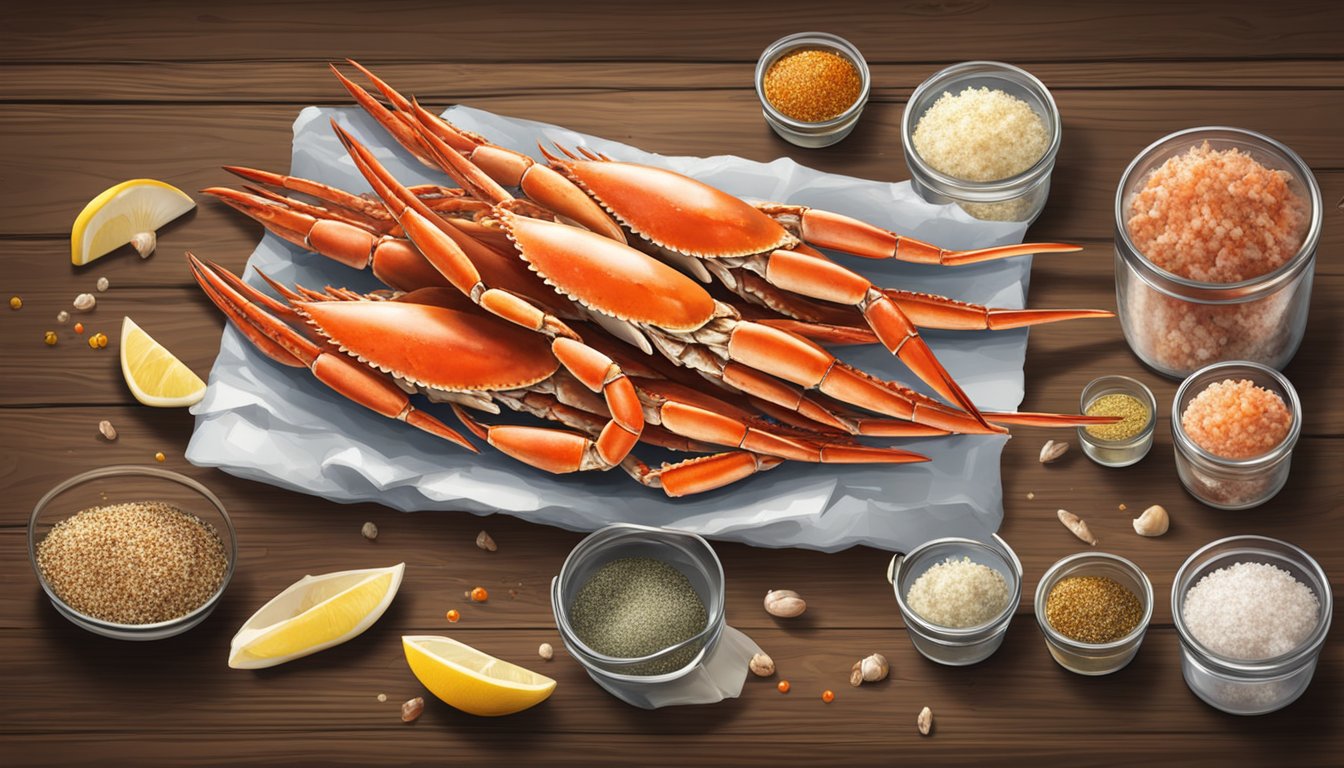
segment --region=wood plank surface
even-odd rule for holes
[[[1338,765],[1344,750],[1344,644],[1337,621],[1309,691],[1284,712],[1239,719],[1206,707],[1184,685],[1168,597],[1176,568],[1202,543],[1239,532],[1269,535],[1304,545],[1324,566],[1336,596],[1344,585],[1344,356],[1340,355],[1344,310],[1344,142],[1344,16],[1333,2],[1081,4],[1058,0],[913,3],[563,4],[524,1],[496,7],[400,2],[76,3],[8,9],[0,33],[0,242],[0,297],[22,296],[24,309],[0,313],[0,584],[0,678],[6,680],[0,743],[5,765],[599,765],[1182,765]],[[1111,204],[1119,174],[1139,149],[1168,131],[1210,123],[1259,129],[1294,147],[1315,170],[1327,204],[1306,341],[1288,370],[1307,414],[1288,488],[1262,508],[1236,513],[1207,509],[1179,488],[1166,414],[1177,384],[1142,368],[1112,320],[1044,327],[1031,332],[1024,410],[1069,410],[1085,382],[1102,373],[1134,374],[1154,389],[1162,413],[1152,454],[1129,470],[1101,469],[1075,450],[1050,467],[1036,461],[1046,430],[1018,429],[1003,454],[1004,535],[1024,561],[1024,595],[1002,650],[975,668],[944,668],[922,659],[910,644],[883,574],[890,554],[863,546],[835,554],[716,544],[727,575],[727,620],[759,641],[794,688],[781,696],[771,681],[749,679],[741,697],[714,705],[645,712],[624,706],[597,688],[559,645],[546,588],[580,535],[497,516],[398,512],[373,504],[340,505],[188,465],[182,456],[193,425],[190,413],[137,406],[121,381],[116,352],[121,317],[129,313],[202,375],[211,367],[223,322],[193,286],[181,255],[188,248],[238,270],[255,244],[260,228],[211,200],[160,233],[160,251],[147,261],[120,252],[81,269],[69,266],[68,227],[89,197],[123,178],[154,176],[190,191],[231,181],[222,163],[286,169],[293,118],[307,104],[346,104],[325,63],[355,56],[438,109],[455,101],[599,134],[662,153],[792,159],[826,171],[894,181],[906,177],[898,131],[905,100],[923,77],[954,61],[988,58],[1023,64],[1052,87],[1066,127],[1048,208],[1029,237],[1084,243],[1084,252],[1035,260],[1030,304],[1114,308]],[[94,637],[66,622],[47,604],[27,564],[26,519],[41,493],[72,473],[112,464],[152,464],[162,450],[170,467],[206,482],[231,510],[240,538],[237,573],[216,613],[186,636],[134,645]],[[1063,671],[1044,649],[1030,597],[1048,565],[1082,547],[1054,518],[1061,506],[1085,516],[1104,549],[1133,559],[1149,573],[1157,596],[1152,626],[1135,662],[1109,678],[1084,678]],[[388,614],[358,640],[277,669],[243,673],[224,666],[231,634],[263,602],[303,574],[406,561],[407,580]],[[803,28],[833,31],[857,43],[873,67],[874,92],[857,131],[838,146],[814,152],[783,143],[762,122],[750,78],[755,57],[772,39]],[[433,700],[415,725],[399,722],[398,703],[423,691],[400,657],[402,633],[447,634],[557,678],[557,693],[541,707],[508,718],[474,719]],[[113,283],[78,335],[54,315],[102,275]],[[801,621],[774,620],[760,609],[761,594],[784,586],[805,592],[811,606]],[[850,664],[875,650],[891,659],[891,679],[857,689],[846,685]],[[1129,519],[1153,502],[1171,510],[1173,530],[1158,540],[1135,536]],[[933,737],[919,737],[913,718],[927,704],[937,715]],[[492,591],[489,603],[471,606],[461,594],[479,583]],[[106,350],[90,350],[84,340],[99,329],[113,338]],[[483,527],[500,543],[488,554],[472,543]],[[101,418],[118,426],[115,443],[96,433]],[[358,533],[365,520],[381,528],[373,544]],[[554,661],[536,659],[538,642],[556,646]],[[60,331],[56,348],[41,344],[46,329]],[[465,615],[455,626],[441,618],[453,606]]]

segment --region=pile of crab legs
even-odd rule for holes
[[[1006,432],[1004,425],[1071,426],[1114,421],[1109,417],[1032,413],[981,413],[937,360],[916,327],[969,330],[1013,328],[1076,318],[1113,316],[1104,310],[996,309],[926,294],[881,288],[816,249],[827,248],[860,257],[950,266],[1034,253],[1078,251],[1064,244],[1024,244],[963,251],[944,250],[835,213],[795,205],[751,204],[686,176],[588,151],[541,147],[546,164],[455,127],[352,61],[389,103],[385,104],[331,66],[356,101],[412,155],[459,185],[405,187],[334,120],[332,126],[374,194],[358,195],[305,179],[240,167],[226,169],[260,186],[205,189],[292,243],[373,275],[389,288],[364,295],[341,288],[285,287],[261,275],[281,298],[273,298],[223,269],[187,254],[194,275],[207,296],[262,353],[284,365],[308,368],[317,379],[356,403],[476,452],[466,436],[413,404],[412,394],[448,404],[468,431],[509,456],[553,473],[623,468],[638,481],[677,497],[717,488],[788,461],[832,463],[912,463],[928,458],[903,449],[863,444],[857,437],[903,437]],[[844,364],[822,345],[882,343],[947,403]],[[631,453],[639,442],[705,455],[653,469]],[[498,414],[501,407],[560,423],[561,427],[482,423],[471,411]],[[272,191],[269,187],[314,198],[316,203]]]

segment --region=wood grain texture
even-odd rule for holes
[[[1344,379],[1344,215],[1334,206],[1344,195],[1344,18],[1332,2],[1079,4],[1063,0],[854,3],[571,5],[524,1],[500,7],[368,2],[107,4],[80,1],[9,9],[0,32],[0,241],[0,298],[22,295],[23,311],[0,310],[0,495],[0,666],[0,750],[6,765],[445,765],[876,765],[1337,765],[1344,750],[1344,642],[1337,623],[1309,692],[1283,713],[1236,719],[1204,706],[1184,685],[1167,595],[1180,562],[1209,539],[1254,532],[1302,544],[1322,563],[1337,594],[1344,584],[1344,408],[1335,383]],[[145,261],[123,252],[78,269],[68,263],[69,223],[91,195],[124,178],[152,175],[190,190],[231,181],[222,163],[286,169],[292,120],[303,105],[347,103],[324,63],[356,56],[437,108],[456,101],[599,134],[662,153],[792,159],[826,171],[883,179],[905,178],[898,126],[910,90],[932,71],[955,61],[987,57],[1023,64],[1052,87],[1066,124],[1049,206],[1030,237],[1084,243],[1083,253],[1035,260],[1031,305],[1114,307],[1111,205],[1119,173],[1141,147],[1174,129],[1219,122],[1262,130],[1294,147],[1315,169],[1327,206],[1306,341],[1288,370],[1308,414],[1287,489],[1262,508],[1237,514],[1208,509],[1180,490],[1165,412],[1177,385],[1142,368],[1111,320],[1039,328],[1030,335],[1025,410],[1069,410],[1084,383],[1102,373],[1134,374],[1154,389],[1163,414],[1151,456],[1128,470],[1101,469],[1075,449],[1050,467],[1035,460],[1047,431],[1020,429],[1004,451],[1005,536],[1026,568],[1023,598],[1002,650],[974,669],[940,668],[914,652],[883,577],[889,554],[862,546],[837,554],[716,544],[727,575],[727,618],[762,644],[794,687],[785,697],[769,681],[749,680],[741,698],[714,705],[643,713],[598,690],[559,646],[545,589],[580,534],[499,518],[446,513],[403,514],[374,504],[339,505],[190,466],[181,458],[193,425],[189,412],[138,407],[122,384],[115,353],[121,317],[129,314],[203,375],[217,352],[221,319],[194,289],[180,254],[188,248],[238,270],[255,244],[260,228],[212,201],[160,233],[160,252]],[[194,632],[144,646],[101,640],[66,623],[45,601],[27,563],[26,517],[44,490],[75,472],[116,463],[149,464],[161,449],[168,466],[206,482],[231,510],[240,536],[239,569],[216,613]],[[1060,669],[1045,651],[1029,600],[1044,569],[1081,546],[1054,518],[1061,506],[1086,517],[1104,549],[1133,559],[1150,574],[1157,598],[1151,631],[1132,666],[1108,678],[1079,678]],[[358,640],[296,663],[257,673],[225,668],[231,633],[268,598],[303,574],[407,561],[407,579],[389,614]],[[783,143],[762,123],[749,75],[758,52],[778,36],[802,29],[827,29],[855,41],[873,66],[873,97],[852,137],[822,152]],[[558,679],[553,699],[513,718],[473,719],[433,700],[417,724],[400,723],[398,702],[423,692],[400,658],[400,634],[449,634]],[[112,281],[80,338],[53,318],[101,275]],[[811,605],[802,621],[775,621],[759,608],[767,588],[800,589]],[[875,650],[892,660],[889,681],[855,690],[846,684],[850,664]],[[1136,537],[1129,520],[1152,502],[1171,510],[1173,529],[1159,540]],[[936,712],[934,736],[919,737],[913,719],[925,704]],[[479,584],[492,591],[487,605],[469,605],[462,592]],[[101,329],[113,339],[107,350],[89,350],[83,339]],[[488,554],[472,543],[483,527],[500,543]],[[104,417],[121,433],[111,444],[96,433]],[[544,640],[559,651],[549,664],[534,655]],[[358,534],[365,520],[381,528],[375,544]],[[60,330],[57,348],[40,343],[45,329]],[[453,606],[465,615],[455,626],[441,618]],[[839,694],[831,706],[817,698],[824,687]]]

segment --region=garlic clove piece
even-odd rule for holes
[[[801,615],[806,609],[806,603],[797,592],[790,590],[769,590],[764,599],[764,608],[771,615],[782,618],[791,618]]]
[[[1165,508],[1159,505],[1149,506],[1139,517],[1133,519],[1133,528],[1137,534],[1147,537],[1157,537],[1163,535],[1169,530],[1170,518]]]

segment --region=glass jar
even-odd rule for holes
[[[1128,559],[1107,553],[1089,551],[1075,554],[1057,561],[1044,575],[1038,585],[1034,601],[1035,614],[1051,655],[1065,669],[1078,674],[1090,676],[1106,675],[1122,669],[1134,658],[1145,636],[1153,611],[1153,592],[1150,580],[1138,566]],[[1134,629],[1123,637],[1109,643],[1084,643],[1067,637],[1055,629],[1047,619],[1046,606],[1050,593],[1061,580],[1075,576],[1094,576],[1111,578],[1129,590],[1141,603],[1141,619]]]
[[[1142,383],[1130,377],[1118,375],[1096,378],[1084,388],[1080,396],[1080,412],[1085,413],[1094,402],[1103,396],[1120,394],[1133,397],[1145,406],[1148,412],[1148,420],[1141,430],[1130,438],[1119,440],[1109,440],[1094,436],[1086,427],[1077,427],[1080,443],[1085,454],[1097,464],[1116,468],[1130,466],[1145,457],[1151,448],[1157,420],[1156,400],[1151,390]]]
[[[1229,714],[1254,715],[1269,713],[1289,705],[1305,692],[1311,680],[1331,622],[1333,601],[1329,580],[1320,565],[1302,549],[1279,540],[1260,536],[1237,536],[1214,541],[1193,553],[1176,573],[1172,588],[1172,614],[1182,650],[1182,672],[1187,685],[1201,700]],[[1208,574],[1223,567],[1246,562],[1269,564],[1286,571],[1313,591],[1319,603],[1318,625],[1299,646],[1278,657],[1260,660],[1238,660],[1214,653],[1194,638],[1184,620],[1184,604],[1190,589]]]
[[[1176,391],[1171,414],[1171,432],[1178,475],[1185,489],[1206,505],[1225,510],[1247,509],[1264,503],[1278,493],[1286,483],[1290,469],[1292,453],[1301,431],[1301,404],[1294,387],[1283,374],[1264,365],[1245,361],[1231,361],[1207,366],[1189,376]],[[1279,395],[1291,413],[1289,432],[1280,444],[1264,454],[1244,459],[1229,459],[1212,454],[1194,442],[1182,426],[1182,416],[1192,400],[1211,384],[1228,379],[1247,380]]]
[[[911,641],[917,650],[928,659],[944,665],[959,666],[974,664],[987,658],[999,649],[1021,597],[1022,566],[1014,551],[998,535],[993,535],[991,544],[953,536],[926,542],[905,555],[895,554],[888,566],[887,579],[893,586],[898,607]],[[906,603],[906,596],[914,582],[931,567],[950,558],[959,560],[964,557],[993,569],[1002,576],[1009,590],[1009,598],[1004,608],[991,620],[981,625],[963,628],[946,627],[925,620]]]
[[[221,501],[206,487],[190,477],[155,467],[111,466],[81,473],[55,486],[37,502],[28,523],[27,540],[31,565],[43,590],[58,613],[79,627],[102,636],[124,640],[140,641],[164,639],[183,633],[204,621],[215,609],[233,574],[236,560],[237,540],[231,520]],[[156,501],[168,503],[212,526],[218,535],[227,558],[227,567],[219,586],[204,603],[188,614],[166,621],[149,624],[127,624],[107,621],[84,614],[63,601],[44,577],[37,559],[37,547],[56,524],[83,510],[95,507],[141,501]]]
[[[631,524],[616,524],[596,531],[581,541],[570,553],[552,583],[551,594],[553,612],[562,642],[570,654],[598,681],[619,686],[641,686],[667,683],[682,677],[696,668],[717,643],[725,625],[724,575],[720,562],[707,541],[694,534]],[[693,637],[649,655],[636,658],[611,657],[589,648],[578,636],[570,623],[569,612],[579,592],[599,569],[611,561],[629,557],[649,557],[671,565],[686,576],[704,604],[708,617],[705,628]],[[678,668],[665,672],[650,672],[666,668],[671,661]]]
[[[1299,156],[1283,144],[1255,132],[1225,127],[1200,127],[1174,133],[1147,147],[1133,160],[1120,180],[1115,200],[1115,264],[1117,305],[1124,335],[1134,353],[1151,368],[1173,378],[1180,378],[1209,363],[1232,359],[1252,360],[1280,370],[1291,360],[1301,342],[1306,325],[1316,251],[1322,223],[1321,193],[1312,172]],[[1269,168],[1288,172],[1290,186],[1311,209],[1299,252],[1278,268],[1261,276],[1234,283],[1210,283],[1184,278],[1155,265],[1144,256],[1131,240],[1128,224],[1131,202],[1154,170],[1170,158],[1207,142],[1214,150],[1239,149]]]
[[[796,145],[808,148],[819,148],[831,145],[846,137],[857,123],[870,93],[870,71],[863,56],[853,44],[836,35],[819,32],[802,32],[783,37],[768,46],[758,59],[755,71],[755,85],[765,120],[778,135]],[[829,51],[843,56],[854,65],[860,76],[860,92],[855,102],[839,115],[829,120],[816,122],[805,122],[788,117],[778,110],[766,97],[764,83],[766,73],[777,60],[786,54],[799,49],[817,49]]]
[[[1051,94],[1041,81],[1023,69],[1005,63],[989,61],[970,61],[947,67],[925,80],[911,95],[902,117],[902,137],[904,153],[913,189],[926,201],[935,204],[955,203],[973,217],[984,220],[1032,222],[1040,215],[1048,196],[1051,174],[1061,141],[1062,127],[1059,112]],[[914,132],[925,112],[947,91],[955,95],[966,89],[982,87],[1002,91],[1027,103],[1043,121],[1049,136],[1048,149],[1033,165],[1020,173],[1000,180],[980,182],[964,180],[937,171],[920,157],[914,147]]]

